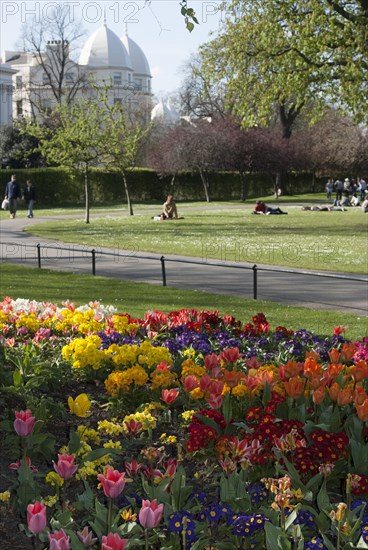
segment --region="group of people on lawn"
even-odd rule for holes
[[[359,188],[354,179],[351,182],[347,177],[344,182],[337,180],[334,184],[331,178],[326,185],[327,198],[332,198],[332,194],[334,187],[336,191],[336,198],[332,206],[303,206],[302,210],[323,211],[344,211],[346,206],[357,206],[361,205],[363,212],[368,213],[368,196],[367,185],[364,179],[359,179]],[[16,175],[12,175],[10,180],[7,184],[5,190],[5,197],[3,203],[3,208],[9,208],[11,218],[15,218],[18,200],[22,198],[26,202],[28,210],[27,218],[33,218],[33,208],[36,197],[36,191],[31,181],[27,180],[25,189],[22,191],[16,179]],[[163,211],[157,216],[152,217],[157,221],[181,219],[178,215],[178,211],[173,194],[167,196],[163,206]],[[289,214],[278,207],[271,207],[266,205],[264,201],[257,200],[252,212],[255,215],[278,215]],[[352,192],[351,199],[348,195]],[[359,191],[360,197],[357,194]]]

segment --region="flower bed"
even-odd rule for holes
[[[170,313],[150,312],[138,320],[95,302],[79,308],[68,302],[60,306],[7,298],[0,304],[2,404],[6,415],[1,427],[9,470],[2,479],[0,502],[3,514],[17,517],[21,536],[36,548],[73,548],[193,550],[355,548],[368,548],[368,337],[354,343],[345,339],[340,326],[327,338],[302,329],[295,332],[283,327],[272,329],[261,312],[245,325],[231,316],[220,317],[217,311],[182,310]]]

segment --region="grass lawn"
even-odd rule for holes
[[[7,295],[13,298],[24,298],[39,301],[49,301],[60,304],[68,299],[79,305],[98,299],[105,305],[112,304],[121,312],[127,312],[134,316],[142,317],[147,310],[161,310],[167,312],[183,308],[194,308],[211,310],[218,309],[220,313],[232,315],[245,322],[249,322],[254,314],[262,311],[268,319],[273,329],[280,324],[292,329],[305,328],[321,335],[330,335],[336,325],[346,326],[346,337],[353,340],[368,334],[367,319],[342,312],[317,310],[281,305],[273,302],[259,301],[215,294],[184,290],[141,283],[132,283],[96,276],[70,274],[62,272],[35,269],[7,264],[0,264],[0,293],[1,299]]]
[[[32,224],[26,230],[42,238],[48,238],[95,247],[107,247],[134,252],[149,252],[168,255],[180,255],[234,262],[241,262],[285,266],[296,268],[366,274],[368,264],[367,229],[368,216],[359,208],[351,208],[344,212],[302,212],[300,205],[281,206],[288,212],[288,216],[251,216],[251,204],[227,203],[190,203],[179,205],[179,213],[186,219],[166,222],[154,222],[150,217],[160,211],[157,206],[138,205],[133,216],[128,216],[126,210],[110,211],[108,216],[101,215],[101,211],[91,210],[91,224],[85,224],[82,216],[64,220],[54,220],[40,224]]]

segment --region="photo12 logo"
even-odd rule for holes
[[[74,0],[63,2],[51,1],[35,2],[3,1],[1,4],[1,20],[2,24],[10,24],[15,21],[25,23],[32,21],[37,23],[42,22],[51,23],[59,20],[62,13],[64,17],[65,23],[81,20],[89,24],[102,22],[106,20],[107,16],[116,23],[122,22],[139,23],[138,12],[144,8],[146,4],[145,0],[140,2],[128,1],[119,2],[75,1]]]

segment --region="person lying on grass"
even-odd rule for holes
[[[263,201],[257,200],[254,208],[252,212],[252,214],[261,215],[270,215],[285,214],[289,214],[286,212],[282,211],[279,207],[275,208],[270,207],[266,205]]]

